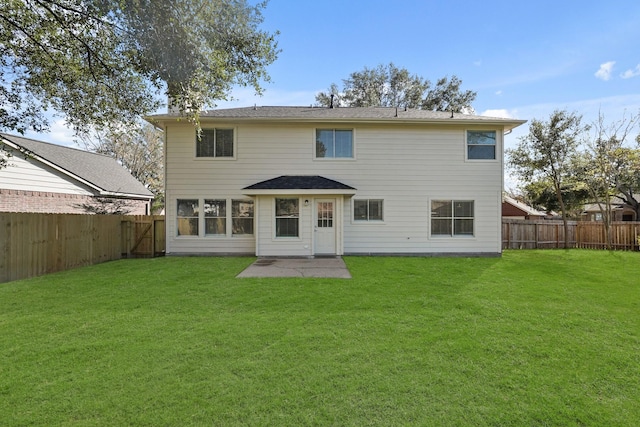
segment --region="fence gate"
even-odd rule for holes
[[[165,227],[164,216],[124,216],[122,223],[122,256],[127,258],[132,257],[154,257],[163,255],[165,251]]]

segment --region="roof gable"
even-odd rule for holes
[[[244,188],[246,190],[269,190],[273,189],[284,190],[297,190],[301,189],[312,190],[354,190],[356,189],[343,183],[320,176],[314,175],[290,175],[288,176],[282,176],[268,180],[263,181]]]
[[[259,182],[243,189],[246,194],[296,194],[302,191],[306,194],[355,194],[356,189],[346,184],[320,176],[314,175],[286,175]]]
[[[0,133],[0,138],[35,158],[37,161],[50,163],[54,167],[72,178],[109,195],[119,195],[140,196],[146,198],[152,198],[153,194],[114,159],[108,156],[77,149],[44,142],[8,134]]]
[[[535,209],[532,207],[518,201],[508,196],[503,196],[503,202],[509,204],[515,208],[519,210],[525,214],[531,216],[536,216],[545,217],[546,213]]]

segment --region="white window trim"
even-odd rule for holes
[[[499,148],[502,141],[501,136],[502,135],[501,131],[493,128],[481,129],[483,128],[469,128],[464,130],[464,154],[465,162],[478,163],[495,163],[500,161],[500,152]],[[495,155],[495,159],[470,159],[468,156],[468,131],[487,132],[492,131],[496,133]]]
[[[302,199],[303,198],[299,197],[276,196],[272,198],[272,204],[271,208],[272,216],[272,241],[303,241],[302,234]],[[277,230],[276,205],[276,199],[293,199],[298,200],[298,236],[276,236]]]
[[[381,197],[363,197],[361,198],[352,198],[351,203],[351,224],[360,226],[373,225],[381,225],[386,223],[386,206],[385,199]],[[355,217],[355,205],[354,207],[356,201],[363,201],[366,200],[382,200],[382,220],[356,220]]]
[[[313,161],[327,162],[331,162],[335,161],[340,162],[351,162],[356,160],[356,128],[347,128],[333,127],[329,126],[327,127],[317,127],[313,129],[312,141],[312,145]],[[352,133],[352,157],[316,157],[316,136],[318,130],[350,130]]]
[[[202,130],[213,130],[217,129],[224,130],[233,130],[233,157],[201,157],[197,156],[197,145],[198,143],[197,138],[197,134],[194,133],[194,149],[193,153],[195,161],[233,161],[237,160],[237,148],[238,142],[237,131],[237,127],[231,126],[223,126],[207,127],[203,127]]]
[[[451,240],[456,239],[473,240],[477,240],[477,214],[476,216],[477,208],[477,200],[472,197],[458,197],[444,196],[442,197],[433,197],[428,200],[428,238],[438,240]],[[453,234],[449,235],[437,234],[432,234],[432,201],[472,201],[474,204],[473,229],[473,235],[457,235]]]

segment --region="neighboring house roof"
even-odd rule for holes
[[[508,196],[503,196],[503,202],[507,203],[513,206],[522,211],[527,215],[532,216],[537,216],[544,217],[547,215],[545,212],[539,211],[530,206],[520,202]]]
[[[450,124],[456,123],[461,124],[497,124],[505,127],[505,130],[510,130],[526,122],[526,120],[507,119],[448,112],[440,112],[424,110],[387,107],[344,107],[330,108],[326,107],[257,106],[251,107],[209,110],[201,112],[200,119],[219,119],[281,121],[299,121],[303,122],[328,121],[386,122],[390,123],[415,122],[443,123]],[[181,116],[174,114],[161,114],[148,117],[150,122],[160,122],[168,120],[175,120]]]
[[[108,156],[77,149],[8,134],[0,133],[0,139],[10,147],[21,151],[37,160],[46,164],[98,191],[100,195],[136,197],[150,199],[154,197],[152,193],[113,158]]]
[[[320,176],[314,175],[289,175],[275,178],[256,183],[243,189],[248,194],[269,194],[272,190],[276,190],[282,194],[283,191],[291,191],[306,190],[315,191],[323,193],[342,194],[355,194],[356,189],[343,183]]]
[[[611,206],[613,210],[633,209],[633,207],[627,204],[623,199],[616,197],[611,196]],[[601,209],[599,203],[591,203],[584,206],[583,212],[600,212]],[[634,199],[638,202],[640,202],[640,196],[634,196]],[[604,206],[604,201],[601,205]]]

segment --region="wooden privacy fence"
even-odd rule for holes
[[[563,221],[539,221],[502,219],[502,249],[538,249],[565,248]],[[580,248],[607,249],[605,228],[602,222],[583,222],[569,221],[569,248]],[[638,250],[638,241],[640,234],[640,222],[616,222],[611,224],[611,248],[617,250]]]
[[[164,216],[135,216],[22,213],[8,213],[0,212],[0,283],[40,275],[132,256],[156,256],[164,253]]]

